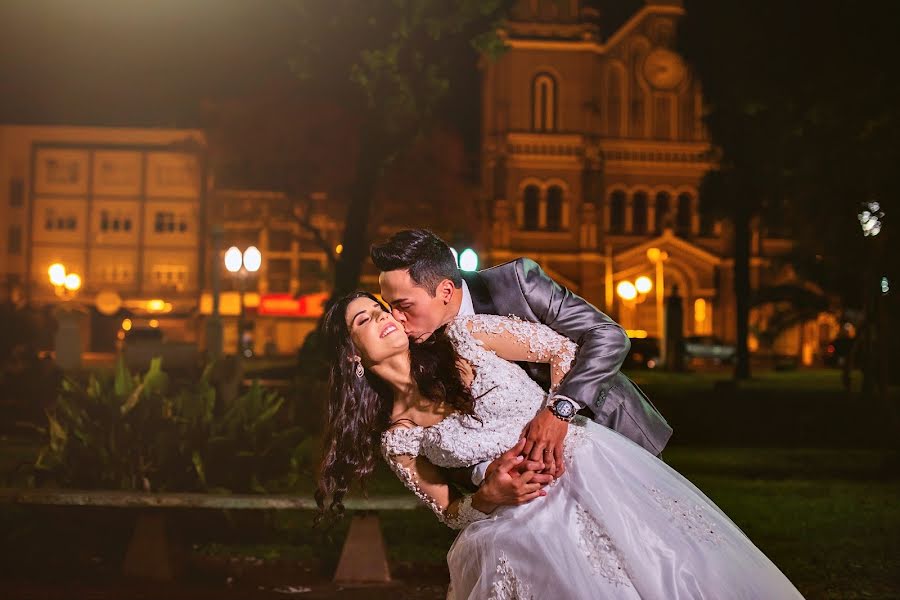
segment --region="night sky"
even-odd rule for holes
[[[155,0],[151,2],[112,0],[3,0],[0,17],[0,123],[22,123],[193,127],[201,124],[200,101],[245,92],[288,73],[285,61],[292,35],[289,18],[284,18],[286,2],[255,3],[238,0]],[[477,92],[479,78],[472,54],[471,69],[462,68],[454,76],[451,102],[456,109],[443,117],[462,129],[470,144],[477,127],[480,96]],[[613,31],[642,4],[639,0],[587,2],[601,11],[604,34]]]

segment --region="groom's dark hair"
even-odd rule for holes
[[[411,280],[434,296],[438,285],[444,279],[450,279],[456,288],[462,288],[462,279],[460,271],[448,244],[428,229],[412,229],[399,231],[382,244],[373,244],[370,249],[370,256],[376,267],[383,272],[408,268]]]

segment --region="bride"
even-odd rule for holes
[[[403,483],[447,525],[461,531],[448,553],[451,598],[523,599],[527,598],[592,599],[778,599],[803,598],[785,576],[699,489],[644,449],[613,431],[577,416],[571,421],[565,447],[566,473],[544,488],[529,470],[518,476],[508,462],[492,471],[475,494],[460,493],[447,478],[448,469],[471,466],[522,450],[521,430],[544,406],[546,394],[514,361],[545,362],[551,364],[554,384],[561,382],[575,353],[575,344],[544,325],[493,315],[461,316],[420,344],[411,346],[402,328],[375,297],[359,291],[340,300],[329,310],[324,326],[327,346],[334,352],[325,449],[317,495],[321,507],[329,495],[336,510],[352,482],[365,480],[373,471],[378,449]]]

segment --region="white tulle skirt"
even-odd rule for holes
[[[452,584],[447,597],[454,599],[634,599],[665,600],[700,599],[718,600],[735,599],[773,600],[803,598],[792,584],[719,508],[690,482],[642,448],[613,431],[586,420],[571,424],[567,444],[567,471],[548,491],[548,495],[525,505],[499,509],[488,519],[473,523],[461,532],[447,555]]]

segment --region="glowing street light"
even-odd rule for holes
[[[58,263],[54,263],[49,267],[48,272],[49,279],[52,285],[57,286],[64,286],[66,278],[66,271],[64,265]]]
[[[54,263],[48,269],[48,276],[50,283],[54,286],[57,296],[64,297],[69,293],[73,295],[82,287],[82,279],[77,273],[68,273],[64,265],[60,263]]]
[[[641,276],[636,279],[635,283],[635,287],[638,293],[642,294],[646,294],[650,292],[653,287],[652,281],[649,277],[645,276]]]
[[[261,265],[262,259],[261,253],[258,248],[254,246],[249,246],[243,253],[243,260],[244,268],[249,272],[254,273],[258,271]]]
[[[241,252],[236,246],[232,246],[225,252],[224,259],[225,265],[227,270],[232,273],[237,273],[241,269],[243,257]]]
[[[65,289],[71,292],[77,291],[81,286],[81,277],[74,273],[69,273],[65,276],[64,285]]]
[[[636,299],[638,295],[638,291],[635,285],[629,281],[623,281],[618,284],[616,289],[617,293],[621,299],[627,302],[630,302]]]
[[[470,248],[466,248],[459,256],[459,266],[462,271],[476,271],[478,267],[478,256],[476,252]]]
[[[232,246],[225,252],[224,259],[226,269],[231,273],[238,276],[240,301],[240,311],[238,323],[237,355],[244,354],[250,357],[249,348],[245,350],[243,346],[243,335],[245,328],[245,297],[246,277],[248,273],[255,273],[260,269],[262,261],[262,254],[256,246],[250,246],[242,252],[238,247]]]
[[[881,232],[882,226],[881,220],[885,215],[882,210],[879,202],[864,203],[863,208],[858,215],[859,222],[864,236],[869,237],[877,236]]]

